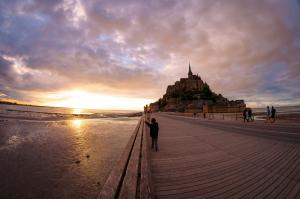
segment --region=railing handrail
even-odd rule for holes
[[[144,123],[144,116],[142,116],[139,121],[135,130],[123,152],[117,163],[115,164],[108,177],[97,198],[98,199],[105,199],[128,198],[151,198],[152,188],[150,166],[149,149],[147,140],[148,140]]]

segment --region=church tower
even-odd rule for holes
[[[193,73],[192,73],[190,64],[189,62],[189,67],[188,78],[193,78]]]

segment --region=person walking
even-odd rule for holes
[[[252,114],[252,109],[250,107],[248,110],[248,120],[252,121],[253,123],[254,120]]]
[[[247,112],[246,107],[243,112],[244,124],[246,122],[247,116]]]
[[[152,150],[155,146],[155,150],[158,151],[158,135],[159,127],[158,123],[157,123],[155,118],[152,118],[151,121],[151,123],[147,122],[149,121],[145,121],[145,123],[150,129],[150,136],[152,139]]]
[[[272,123],[275,122],[275,118],[276,110],[272,105],[271,112],[271,121]]]

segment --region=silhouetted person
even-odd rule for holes
[[[271,112],[271,121],[274,122],[275,122],[275,118],[276,110],[272,105]]]
[[[253,121],[254,121],[252,114],[252,109],[250,107],[248,110],[248,120]]]
[[[270,122],[271,111],[270,110],[269,106],[267,106],[267,115],[266,122]]]
[[[150,128],[150,136],[152,139],[152,148],[156,147],[155,148],[156,152],[158,149],[158,134],[159,128],[158,123],[157,123],[155,118],[152,118],[151,121],[151,123],[150,123],[146,121],[145,120],[146,125]]]
[[[244,122],[246,122],[247,116],[247,111],[248,110],[244,109],[243,114]]]

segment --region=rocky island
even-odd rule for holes
[[[178,112],[197,113],[201,112],[224,113],[241,112],[245,109],[246,105],[243,100],[229,100],[221,95],[216,93],[212,91],[207,83],[203,81],[199,75],[193,75],[190,64],[189,65],[188,78],[182,78],[173,85],[168,86],[165,94],[159,100],[155,102],[150,104],[150,109],[155,112],[157,111]]]

